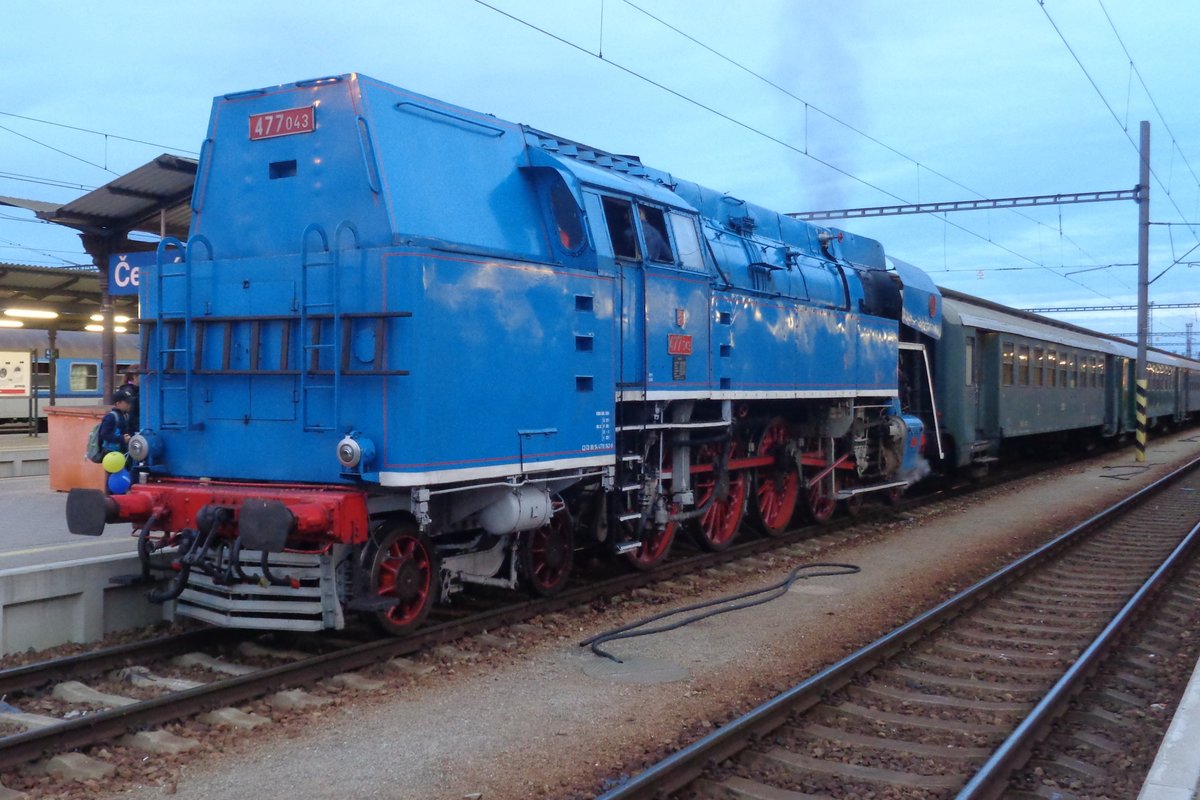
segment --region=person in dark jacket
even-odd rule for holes
[[[118,452],[125,453],[131,435],[128,415],[131,407],[131,397],[124,387],[120,387],[114,392],[112,409],[105,415],[100,424],[99,435],[102,451],[106,453],[111,452]]]
[[[136,370],[131,369],[125,372],[125,382],[119,389],[124,390],[130,399],[130,407],[127,415],[128,419],[128,433],[133,434],[140,430],[140,395],[138,381],[138,374]]]

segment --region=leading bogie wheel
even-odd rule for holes
[[[366,551],[364,560],[369,578],[369,587],[372,594],[385,599],[397,601],[393,607],[368,613],[369,620],[383,632],[393,635],[402,635],[415,629],[425,620],[438,596],[439,570],[435,553],[429,538],[420,532],[413,522],[388,523],[377,531]]]
[[[547,523],[539,528],[522,533],[518,548],[519,568],[524,585],[535,596],[551,596],[558,593],[568,582],[573,563],[574,549],[574,522],[564,507],[553,515]]]
[[[770,537],[781,537],[791,523],[801,491],[800,476],[794,459],[787,449],[789,433],[786,423],[780,419],[770,421],[759,439],[756,455],[774,457],[774,463],[769,466],[759,467],[753,471],[753,486],[750,506],[756,526],[763,535]]]
[[[804,493],[804,510],[811,521],[818,524],[822,524],[830,520],[836,509],[836,500],[835,477],[833,471],[809,486]]]

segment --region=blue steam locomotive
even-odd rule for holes
[[[175,603],[176,613],[227,626],[301,629],[340,628],[349,613],[363,613],[391,633],[406,631],[467,584],[525,588],[548,595],[565,585],[577,548],[604,548],[640,569],[652,568],[683,533],[710,550],[729,546],[747,513],[761,534],[781,535],[798,509],[819,521],[868,492],[896,493],[924,474],[924,451],[941,456],[928,355],[942,331],[942,296],[924,272],[887,257],[877,241],[798,221],[617,155],[352,74],[217,97],[194,188],[192,237],[161,242],[159,264],[142,279],[142,429],[129,446],[140,480],[123,496],[76,489],[67,502],[71,530],[93,536],[114,521],[132,521],[150,576],[150,552],[177,545],[173,571],[151,598]]]

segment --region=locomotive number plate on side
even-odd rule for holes
[[[250,115],[249,120],[249,137],[250,141],[297,134],[310,133],[315,129],[315,107],[309,106],[273,112]]]
[[[674,334],[668,334],[668,354],[673,356],[680,355],[684,356],[691,355],[693,351],[693,337],[690,335]]]

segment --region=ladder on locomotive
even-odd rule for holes
[[[157,401],[158,426],[163,429],[188,429],[192,427],[190,405],[192,373],[187,344],[191,341],[191,318],[192,286],[188,264],[188,248],[177,238],[167,237],[160,242],[157,252],[157,267],[154,271],[155,318],[139,320],[140,325],[147,326],[142,339],[142,363],[146,368],[151,363],[148,352],[153,342],[156,355],[155,363],[159,376],[157,383]],[[169,279],[182,280],[184,287],[182,308],[169,312],[165,305],[165,284]],[[180,394],[183,422],[168,422],[166,409],[173,407],[166,400],[175,394]],[[203,243],[208,250],[211,259],[211,244],[202,237],[195,237],[189,247]],[[183,381],[168,385],[168,375],[178,375],[182,371]],[[181,255],[170,261],[165,258],[167,251],[176,249]],[[174,264],[182,265],[181,271],[170,271],[168,267]],[[183,370],[176,369],[179,363],[183,364]]]
[[[341,279],[344,268],[340,243],[344,234],[352,235],[354,246],[349,252],[359,253],[357,231],[351,223],[343,222],[336,229],[332,249],[324,229],[316,223],[310,224],[302,234],[299,315],[303,369],[299,371],[301,417],[305,431],[333,431],[339,418],[342,379],[348,376],[408,376],[409,370],[386,369],[387,320],[413,316],[409,311],[343,312],[341,306]],[[374,348],[369,366],[365,368],[351,368],[351,345],[356,328],[363,331],[363,324],[373,324]],[[322,393],[331,395],[332,421],[327,423],[312,419],[313,397]],[[314,299],[312,272],[323,267],[328,271],[326,299]],[[308,245],[313,234],[320,238],[321,248],[314,253]],[[329,325],[329,339],[322,340],[327,321]]]
[[[303,233],[300,268],[300,297],[293,301],[293,313],[268,315],[197,315],[193,313],[192,252],[196,245],[203,244],[211,261],[212,245],[202,236],[193,237],[186,247],[173,237],[162,241],[155,283],[156,317],[140,321],[148,326],[142,347],[154,346],[157,353],[159,409],[165,409],[173,392],[181,394],[173,408],[182,408],[182,421],[167,421],[165,415],[159,425],[165,429],[189,429],[193,427],[191,398],[195,375],[292,376],[299,381],[300,418],[305,431],[334,431],[339,414],[343,378],[364,376],[381,377],[408,375],[410,371],[386,368],[387,320],[413,316],[409,311],[343,312],[340,305],[341,248],[330,249],[324,229],[313,223]],[[351,344],[355,331],[369,324],[374,326],[374,349],[366,367],[351,367]],[[250,363],[244,368],[232,366],[235,326],[248,325],[247,355]],[[311,271],[324,267],[329,273],[327,300],[311,299]],[[215,329],[222,346],[219,367],[203,368],[206,342],[212,339],[209,329]],[[183,281],[182,308],[167,309],[165,286],[168,280]],[[324,392],[330,396],[328,419],[312,420],[313,395]],[[278,332],[279,352],[264,359],[264,340],[270,332]],[[293,365],[292,350],[293,327],[301,342],[300,365]],[[342,223],[335,236],[350,232],[355,245],[351,252],[358,253],[357,233],[349,223]],[[164,262],[161,253],[172,246],[185,255],[172,262]],[[310,233],[319,236],[322,247],[314,256],[308,246]],[[181,264],[182,270],[169,270],[170,264]]]

